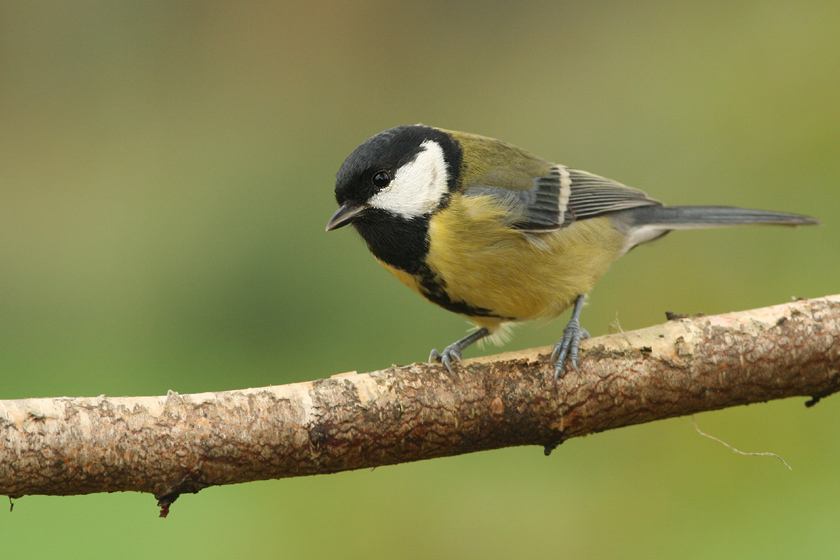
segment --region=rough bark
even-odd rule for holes
[[[34,494],[65,495],[129,490],[154,493],[165,511],[180,493],[195,492],[207,486],[343,471],[520,445],[541,445],[548,452],[568,438],[654,420],[793,396],[810,396],[810,404],[840,389],[840,295],[725,315],[676,318],[658,326],[591,339],[582,343],[579,373],[570,372],[554,387],[549,347],[468,360],[451,375],[438,365],[417,364],[361,374],[352,372],[310,382],[226,392],[129,398],[65,398],[0,401],[0,494],[15,497]]]

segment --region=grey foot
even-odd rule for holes
[[[589,333],[579,325],[579,321],[574,317],[564,329],[563,336],[554,347],[550,360],[556,360],[554,380],[556,385],[557,380],[565,375],[565,361],[568,356],[570,360],[573,368],[578,372],[578,365],[577,361],[579,350],[580,341],[590,337]]]
[[[462,350],[457,342],[447,346],[441,354],[435,348],[430,352],[429,363],[441,363],[446,367],[450,374],[454,374],[452,367],[453,362],[456,361],[461,364],[462,360]]]
[[[461,339],[447,346],[441,354],[435,348],[431,351],[429,359],[430,364],[436,362],[441,363],[446,367],[450,374],[454,374],[452,367],[453,361],[462,362],[462,353],[465,348],[477,341],[489,335],[490,331],[486,328],[480,328]]]

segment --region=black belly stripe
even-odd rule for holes
[[[452,312],[464,315],[470,317],[490,317],[508,321],[514,320],[514,318],[501,316],[486,308],[471,305],[463,301],[454,300],[450,298],[446,290],[446,283],[436,275],[424,264],[419,275],[420,285],[424,296],[431,302]]]
[[[418,279],[422,295],[431,302],[452,312],[471,317],[491,317],[509,321],[515,319],[501,316],[488,309],[471,305],[463,301],[453,300],[447,293],[446,282],[432,271],[425,262],[429,249],[428,232],[429,216],[413,219],[403,219],[380,210],[370,208],[352,224],[366,241],[370,250],[377,258],[391,266],[406,272]]]

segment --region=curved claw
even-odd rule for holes
[[[440,353],[435,349],[432,350],[430,354],[429,362],[432,363],[436,362],[441,363],[446,367],[450,374],[454,374],[452,367],[453,362],[456,361],[462,364],[462,349],[455,343],[448,346]]]
[[[555,365],[555,369],[554,382],[557,383],[558,379],[564,376],[566,372],[565,367],[565,361],[568,356],[575,371],[578,372],[578,359],[580,341],[591,336],[585,329],[581,328],[577,319],[572,319],[564,329],[563,336],[554,347],[551,357],[552,360],[556,360]]]
[[[441,363],[446,367],[450,374],[454,374],[452,367],[453,361],[457,361],[458,363],[462,363],[462,353],[464,349],[473,343],[489,335],[490,331],[486,328],[480,328],[461,339],[449,345],[440,353],[435,349],[431,350],[429,361],[431,363],[437,362]]]

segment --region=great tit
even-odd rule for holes
[[[383,131],[358,146],[345,160],[336,175],[335,194],[339,207],[326,225],[327,232],[352,223],[378,261],[399,280],[431,302],[471,320],[478,329],[439,352],[433,349],[429,360],[441,362],[450,371],[467,346],[496,332],[506,322],[554,318],[573,306],[572,316],[552,354],[556,380],[563,375],[567,356],[576,371],[580,339],[588,336],[579,321],[584,298],[616,259],[634,247],[667,234],[670,230],[754,224],[809,225],[819,222],[803,215],[719,206],[666,206],[641,191],[606,178],[547,161],[515,146],[489,137],[411,124]]]

